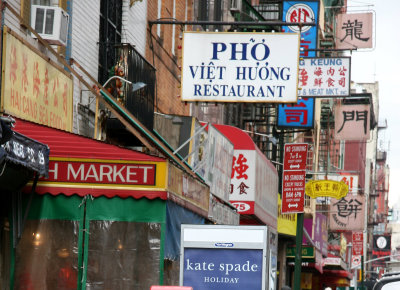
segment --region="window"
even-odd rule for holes
[[[107,81],[108,77],[108,71],[116,62],[116,52],[115,45],[121,43],[122,19],[122,0],[101,0],[100,9],[100,19],[99,42],[99,64],[98,79],[101,84]]]

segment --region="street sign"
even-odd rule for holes
[[[282,192],[282,207],[281,211],[284,215],[284,213],[299,213],[304,212],[304,202],[305,180],[305,170],[300,170],[298,171],[283,171]]]
[[[363,232],[359,231],[355,232],[352,232],[352,255],[355,256],[359,256],[363,255]]]
[[[284,149],[284,165],[283,169],[284,171],[289,170],[305,170],[306,168],[307,154],[308,144],[298,143],[300,144],[294,143],[290,144],[285,144]]]

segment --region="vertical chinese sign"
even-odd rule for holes
[[[285,144],[284,149],[284,160],[282,184],[282,206],[281,213],[300,213],[304,212],[305,177],[306,162],[307,160],[308,144],[300,144]]]
[[[278,107],[278,115],[277,126],[279,127],[302,128],[313,128],[314,110],[314,100],[313,100],[303,98],[298,100],[296,104],[280,104]],[[282,20],[286,22],[298,23],[311,22],[318,23],[319,9],[319,1],[283,1],[283,16]],[[299,26],[283,26],[282,29],[285,32],[301,32],[301,39],[300,45],[301,49],[300,53],[300,57],[315,57],[317,45],[318,25],[313,26],[302,26],[301,31],[300,30]],[[301,77],[300,73],[301,70],[299,68],[299,81]]]
[[[303,50],[299,53],[301,57],[315,57],[316,53],[315,49],[317,48],[317,41],[319,14],[319,1],[283,1],[283,21],[293,23],[301,23],[312,22],[316,24],[315,26],[302,26],[300,31],[300,26],[283,26],[282,28],[284,32],[301,32],[301,39],[300,46]]]
[[[4,30],[2,90],[1,109],[8,114],[51,127],[71,132],[72,131],[73,99],[73,81],[71,76],[67,74],[64,70],[43,56],[37,53],[6,26]]]

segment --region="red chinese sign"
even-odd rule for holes
[[[305,173],[308,149],[308,144],[285,144],[284,153],[284,160],[282,184],[282,213],[299,213],[304,212],[305,177]]]
[[[352,255],[354,256],[359,255],[363,255],[363,232],[359,231],[355,232],[352,232]]]

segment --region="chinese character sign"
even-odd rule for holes
[[[6,28],[4,34],[5,44],[3,54],[3,93],[2,108],[6,112],[33,122],[68,131],[72,131],[72,122],[73,80],[62,70],[57,68],[27,47],[10,32]]]
[[[365,197],[362,195],[353,196],[349,195],[346,197],[342,198],[339,200],[332,198],[330,204],[330,230],[362,230],[364,227],[364,213]]]
[[[299,96],[329,97],[340,96],[348,96],[350,93],[350,57],[342,57],[340,58],[305,58],[300,61],[299,78]]]
[[[299,26],[282,26],[283,31],[288,32],[301,32],[301,39],[300,46],[302,50],[300,54],[303,57],[314,57],[316,54],[315,50],[317,47],[317,31],[319,7],[319,1],[283,1],[283,21],[287,22],[298,23],[312,22],[316,24],[315,26],[302,26],[301,31]]]
[[[300,36],[298,33],[248,33],[208,32],[184,32],[183,42],[182,79],[182,101],[229,102],[265,102],[284,103],[297,101],[297,86]]]
[[[279,127],[302,128],[313,128],[314,124],[314,98],[300,98],[297,103],[291,104],[283,104],[285,105],[280,104],[278,107],[278,111],[277,126]]]
[[[370,136],[370,104],[359,104],[357,105],[337,105],[335,108],[335,140],[369,140]]]
[[[336,35],[336,49],[346,49],[369,48],[373,47],[373,13],[355,13],[353,14],[340,14],[337,16]]]
[[[235,150],[232,165],[230,192],[230,196],[229,199],[231,202],[237,209],[240,214],[254,214],[255,189],[255,165],[256,161],[255,158],[256,150]]]

